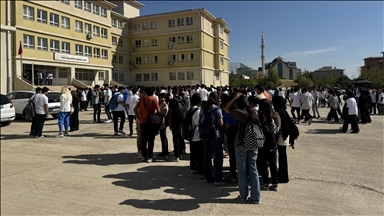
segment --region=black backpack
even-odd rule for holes
[[[299,130],[295,123],[291,120],[290,122],[289,120],[289,141],[290,145],[292,148],[292,149],[296,148],[294,146],[294,141],[298,139],[300,132],[299,134]]]
[[[192,141],[194,134],[196,126],[194,127],[192,127],[192,121],[193,116],[199,108],[196,108],[187,114],[187,115],[185,119],[181,124],[180,126],[181,130],[181,135],[184,139],[188,141]]]
[[[177,105],[175,111],[173,115],[173,117],[177,118],[179,122],[183,122],[185,120],[186,114],[188,110],[186,104],[180,99],[175,97],[174,99],[177,101]]]
[[[262,124],[262,130],[265,138],[264,147],[262,147],[270,151],[274,151],[274,153],[277,149],[277,142],[276,135],[278,132],[278,128],[273,124]]]

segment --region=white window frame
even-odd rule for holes
[[[223,41],[220,41],[219,44],[220,49],[223,49],[224,45]]]
[[[177,80],[185,80],[185,72],[178,72],[177,75]]]
[[[98,74],[98,80],[100,81],[105,80],[105,72],[103,71],[99,71]]]
[[[117,25],[116,24],[117,20],[116,19],[112,19],[112,23],[111,21],[112,27],[116,27]]]
[[[194,54],[193,53],[189,53],[188,55],[187,53],[187,61],[191,62],[192,61],[194,60]]]
[[[107,9],[102,7],[101,6],[100,15],[103,17],[107,17]]]
[[[102,51],[102,59],[108,59],[108,50],[102,49],[101,53]]]
[[[38,37],[37,40],[38,44],[37,42],[37,48],[38,50],[47,51],[47,46],[48,40],[49,39],[45,38]]]
[[[91,3],[87,1],[84,1],[84,10],[90,12],[91,12]]]
[[[178,44],[184,44],[184,36],[178,36],[178,40],[177,38],[178,41]]]
[[[143,24],[142,22],[142,27],[143,25],[142,30],[148,30],[149,29],[149,25],[148,22],[144,22]]]
[[[46,24],[47,22],[47,11],[42,10],[38,9],[37,12],[37,22],[44,23]],[[43,14],[45,14],[45,19],[43,18]]]
[[[220,25],[219,28],[219,32],[222,33],[224,32],[224,27]]]
[[[117,57],[118,56],[114,55],[112,57],[112,63],[116,63],[117,61]]]
[[[158,81],[158,73],[151,73],[151,81]]]
[[[75,31],[82,33],[83,31],[83,22],[76,20],[75,23]]]
[[[151,21],[151,29],[157,29],[157,22],[155,21]]]
[[[65,29],[70,29],[70,18],[62,16],[61,19],[62,17],[61,22],[61,27]]]
[[[113,36],[112,37],[112,45],[117,45],[117,37]]]
[[[124,73],[119,73],[118,76],[118,81],[124,81]]]
[[[185,60],[185,55],[183,54],[178,54],[178,62],[184,62]]]
[[[150,81],[150,74],[148,73],[144,73],[143,76],[143,81]]]
[[[141,57],[136,57],[135,65],[136,64],[141,64]]]
[[[135,31],[139,31],[141,27],[140,24],[141,23],[135,23],[134,25],[134,29]]]
[[[172,81],[176,80],[176,72],[169,72],[169,80]]]
[[[61,53],[65,53],[69,54],[70,52],[70,43],[68,42],[64,42],[64,40],[61,44]]]
[[[92,34],[92,25],[88,23],[84,23],[84,33],[87,34]]]
[[[124,61],[123,56],[119,56],[119,64],[123,64]]]
[[[193,17],[186,17],[186,25],[193,25]]]
[[[149,40],[147,39],[143,39],[143,47],[148,47],[149,45]]]
[[[140,46],[141,48],[141,40],[136,40],[135,42],[135,46],[139,48]]]
[[[193,35],[188,35],[187,38],[186,43],[193,43]]]
[[[92,47],[90,46],[85,46],[84,49],[84,56],[92,57]]]
[[[174,43],[176,42],[176,37],[169,37],[169,42]]]
[[[60,44],[61,43],[57,40],[52,40],[51,38],[50,43],[50,51],[53,52],[59,52]]]
[[[69,5],[69,0],[60,0],[62,4],[63,3]]]
[[[123,29],[123,22],[119,20],[118,21],[118,27],[119,29]]]
[[[118,40],[118,46],[123,47],[123,41],[120,37]]]
[[[100,6],[95,4],[93,4],[92,10],[93,14],[99,15],[100,13]]]
[[[156,64],[158,63],[158,56],[152,56],[152,60],[151,63]]]
[[[139,74],[135,74],[135,78],[136,82],[141,82],[142,81],[142,77],[141,74],[137,73]]]
[[[96,58],[100,58],[100,48],[94,48],[93,51],[93,57]]]
[[[194,71],[187,71],[187,80],[194,80]]]
[[[101,37],[104,38],[108,38],[108,30],[104,28],[101,28]]]
[[[30,6],[23,5],[23,18],[26,19],[30,20],[34,20],[34,8],[32,7],[28,7]]]
[[[168,22],[168,27],[175,27],[175,20],[173,19],[169,19]]]
[[[23,35],[23,47],[25,48],[29,48],[34,49],[34,45],[35,41],[34,36],[28,35]]]
[[[82,9],[82,0],[74,0],[74,4],[76,8]]]
[[[98,26],[93,26],[93,35],[99,37],[100,37],[100,27]]]
[[[177,26],[184,26],[184,18],[178,18],[177,21]]]
[[[77,55],[81,55],[82,57],[83,53],[83,45],[77,44],[75,44],[75,54]]]
[[[220,58],[220,65],[224,65],[224,57],[220,57],[219,60]]]
[[[149,57],[148,56],[144,56],[143,59],[143,64],[149,64],[149,59],[148,61]]]
[[[176,55],[174,54],[170,55],[171,62],[172,61],[174,61],[175,63],[176,59]]]
[[[59,25],[59,15],[54,13],[50,13],[50,24],[51,26],[55,26],[58,27]],[[55,20],[56,18],[57,16],[57,20]]]
[[[157,46],[157,39],[152,39],[151,42],[152,40],[152,45],[150,46]]]

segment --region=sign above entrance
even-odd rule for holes
[[[72,55],[68,54],[55,52],[54,55],[54,60],[58,61],[62,61],[73,62],[80,63],[89,64],[89,58],[85,56]]]

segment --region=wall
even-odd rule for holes
[[[0,57],[1,65],[1,77],[0,75],[1,83],[1,93],[4,94],[8,93],[7,90],[7,59],[6,50],[7,52],[6,45],[6,31],[2,31],[0,32],[1,38],[1,59]],[[4,4],[2,2],[1,0],[1,4]],[[2,6],[4,5],[0,5]]]

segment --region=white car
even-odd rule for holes
[[[32,119],[26,116],[24,112],[23,113],[24,109],[28,103],[28,101],[35,93],[35,91],[31,90],[17,90],[7,94],[7,97],[12,100],[15,110],[16,116],[20,116],[25,118],[27,121],[31,121]],[[47,97],[48,95],[48,105],[49,111],[53,118],[58,118],[58,116],[60,105],[60,93],[56,92],[49,91]]]
[[[11,123],[15,118],[15,108],[12,102],[9,98],[2,94],[0,96],[1,101],[0,105],[1,109],[1,123],[0,123],[2,127],[10,125]]]

